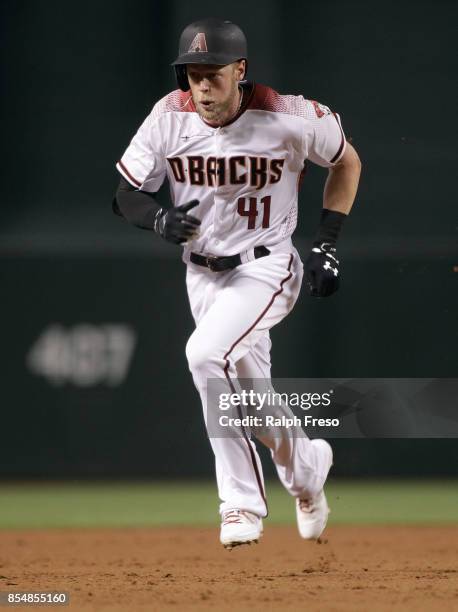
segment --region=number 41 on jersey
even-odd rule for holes
[[[237,211],[240,216],[244,217],[248,217],[248,224],[247,229],[251,230],[255,229],[256,223],[256,219],[259,213],[258,210],[258,199],[254,197],[244,198],[246,197],[240,197],[237,202]],[[270,214],[271,196],[265,196],[259,201],[263,208],[262,215],[262,228],[268,228],[270,221]]]

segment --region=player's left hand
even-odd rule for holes
[[[322,243],[320,244],[315,244],[305,263],[305,269],[306,277],[309,287],[310,295],[316,297],[326,297],[331,295],[339,289],[339,261],[336,257],[336,248],[328,243]]]

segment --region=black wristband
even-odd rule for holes
[[[343,224],[347,216],[346,214],[340,212],[327,209],[322,209],[320,223],[313,245],[318,245],[323,243],[327,243],[333,246],[335,246]]]

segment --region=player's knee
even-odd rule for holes
[[[194,333],[189,339],[186,346],[186,355],[190,371],[195,372],[204,368],[207,361],[208,352],[204,346],[199,341],[197,336]]]
[[[193,334],[189,339],[186,346],[186,355],[191,372],[202,370],[208,371],[210,365],[213,363],[217,364],[222,359],[218,359],[216,352],[213,348],[207,344],[205,345],[202,340],[198,335]]]

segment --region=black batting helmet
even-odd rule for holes
[[[175,69],[178,86],[184,91],[190,90],[186,68],[186,64],[211,64],[224,66],[241,59],[247,59],[247,45],[246,38],[242,30],[235,24],[229,21],[225,21],[215,18],[209,18],[190,23],[181,34],[179,45],[179,54],[177,58],[172,64]]]

